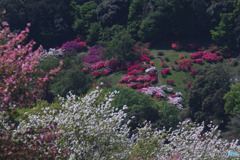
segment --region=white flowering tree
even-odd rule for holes
[[[127,117],[123,110],[128,107],[124,106],[122,110],[118,110],[111,106],[111,102],[118,91],[108,93],[100,104],[96,105],[96,101],[100,94],[101,90],[99,89],[91,92],[84,97],[80,99],[71,94],[65,99],[62,98],[62,110],[56,110],[48,108],[43,109],[44,114],[38,115],[29,115],[29,121],[22,121],[15,132],[16,134],[24,132],[30,128],[32,129],[44,126],[50,126],[57,123],[56,137],[52,144],[57,148],[59,153],[68,151],[71,154],[66,158],[73,159],[133,159],[157,159],[161,160],[170,159],[234,159],[238,157],[228,157],[228,152],[239,152],[238,147],[238,141],[229,142],[220,138],[219,139],[220,133],[217,129],[217,127],[210,124],[209,127],[211,129],[203,134],[204,124],[198,125],[187,120],[179,124],[178,128],[174,131],[162,129],[160,130],[152,129],[150,122],[143,123],[143,127],[139,128],[131,135],[129,133],[130,129],[127,124],[123,124],[123,120]],[[36,135],[32,135],[33,139],[37,139]],[[55,158],[58,159],[64,159],[60,156]]]

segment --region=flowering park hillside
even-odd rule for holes
[[[207,0],[171,0],[167,1],[149,0],[87,0],[83,1],[69,0],[52,1],[48,0],[30,1],[8,1],[2,0],[0,6],[0,159],[7,160],[37,159],[50,160],[63,160],[67,159],[86,160],[120,159],[127,160],[155,160],[214,159],[218,160],[239,159],[240,151],[240,122],[240,84],[239,25],[240,1]]]

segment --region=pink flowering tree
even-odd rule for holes
[[[47,73],[43,73],[43,71],[37,68],[40,58],[42,54],[42,49],[41,45],[38,49],[34,50],[33,51],[33,47],[36,43],[33,41],[26,43],[25,42],[29,32],[29,28],[30,24],[28,24],[26,29],[17,34],[11,32],[7,22],[3,22],[0,28],[0,103],[0,110],[4,110],[12,106],[16,106],[29,107],[34,99],[39,98],[42,94],[47,83],[54,77],[51,76],[60,70],[60,66],[53,70]],[[62,61],[59,63],[62,64]]]

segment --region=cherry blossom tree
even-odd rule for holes
[[[27,24],[27,28],[19,33],[15,33],[11,32],[9,26],[7,22],[2,22],[2,25],[0,27],[0,100],[1,102],[0,106],[0,110],[5,110],[11,106],[16,106],[29,107],[34,99],[39,98],[43,91],[44,86],[53,78],[52,75],[59,71],[61,66],[47,73],[43,73],[43,71],[37,68],[43,49],[41,45],[38,49],[34,50],[34,45],[37,43],[32,40],[30,42],[26,43],[27,38],[29,31],[30,24]],[[59,63],[62,64],[62,61]]]

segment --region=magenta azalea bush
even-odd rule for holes
[[[94,63],[105,60],[103,58],[103,54],[105,50],[101,45],[96,45],[92,46],[89,50],[89,54],[87,56],[83,57],[83,61],[87,63]]]

